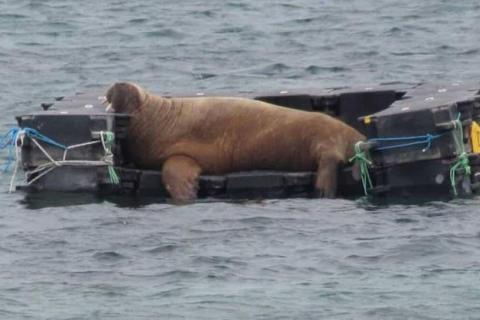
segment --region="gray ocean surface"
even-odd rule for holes
[[[205,202],[182,206],[139,202],[132,199],[101,199],[91,195],[76,195],[7,193],[9,172],[0,179],[0,319],[480,319],[480,198],[445,201],[380,203],[365,199],[351,200],[294,199],[238,202]],[[55,0],[0,0],[0,128],[3,132],[15,125],[14,115],[38,109],[40,103],[57,96],[104,87],[118,80],[133,80],[155,92],[274,90],[366,85],[384,83],[445,82],[480,79],[480,3],[476,0],[425,0],[419,1],[329,0],[266,1],[242,0],[180,1],[116,0],[94,1]]]

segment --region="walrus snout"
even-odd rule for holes
[[[137,85],[132,83],[126,82],[119,82],[112,85],[108,90],[106,94],[106,101],[107,105],[106,110],[108,112],[111,110],[117,113],[124,113],[129,114],[133,112],[139,108],[143,103],[146,95],[143,89]]]

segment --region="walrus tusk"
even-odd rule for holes
[[[104,96],[99,96],[98,99],[103,101],[101,103],[104,105],[106,105],[106,110],[104,111],[109,112],[110,112],[110,110],[116,111],[112,108],[112,103],[109,103],[106,97]]]
[[[106,107],[106,110],[104,111],[109,112],[111,111],[109,110],[113,110],[114,111],[113,107],[112,109],[112,104],[110,103],[108,103]]]
[[[107,112],[111,112],[111,109],[114,113],[115,111],[112,106],[112,103],[111,103],[106,100],[101,103],[107,106],[106,107],[105,111]]]

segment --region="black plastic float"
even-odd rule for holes
[[[375,195],[405,195],[409,196],[469,194],[478,189],[480,170],[480,128],[475,123],[480,120],[480,83],[453,83],[448,85],[433,85],[425,84],[409,86],[390,85],[349,89],[316,89],[244,95],[248,97],[288,107],[314,112],[324,112],[342,120],[364,133],[369,139],[358,148],[364,151],[368,160],[364,174],[365,189],[361,182],[353,180],[350,167],[341,168],[339,174],[339,195],[347,197],[366,194]],[[124,151],[123,145],[128,132],[129,115],[106,113],[100,93],[84,93],[69,97],[57,98],[55,102],[41,104],[44,110],[16,117],[20,128],[31,128],[64,146],[81,145],[71,149],[65,158],[65,150],[41,141],[24,140],[21,150],[21,164],[27,175],[27,184],[21,187],[28,190],[75,191],[98,192],[104,194],[129,194],[167,197],[159,172],[136,169]],[[314,172],[297,173],[262,171],[232,173],[224,176],[201,176],[199,183],[199,197],[232,198],[274,198],[308,196],[312,193]],[[113,132],[115,137],[111,159],[106,159],[106,146],[99,142],[105,132]],[[109,160],[119,178],[119,184],[111,184],[112,177],[107,164],[93,165],[87,161]],[[52,166],[48,173],[42,174],[41,166],[58,159],[72,162]]]

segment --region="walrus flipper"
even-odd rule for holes
[[[331,155],[326,154],[321,157],[318,163],[317,175],[315,183],[315,196],[321,197],[332,198],[336,197],[337,185],[337,171],[339,163],[338,157]]]
[[[198,181],[198,176],[200,175],[201,169],[197,162],[188,156],[178,155],[176,156],[172,156],[167,159],[163,165],[162,172],[162,177],[165,187],[174,201],[177,202],[188,202],[197,199]]]

